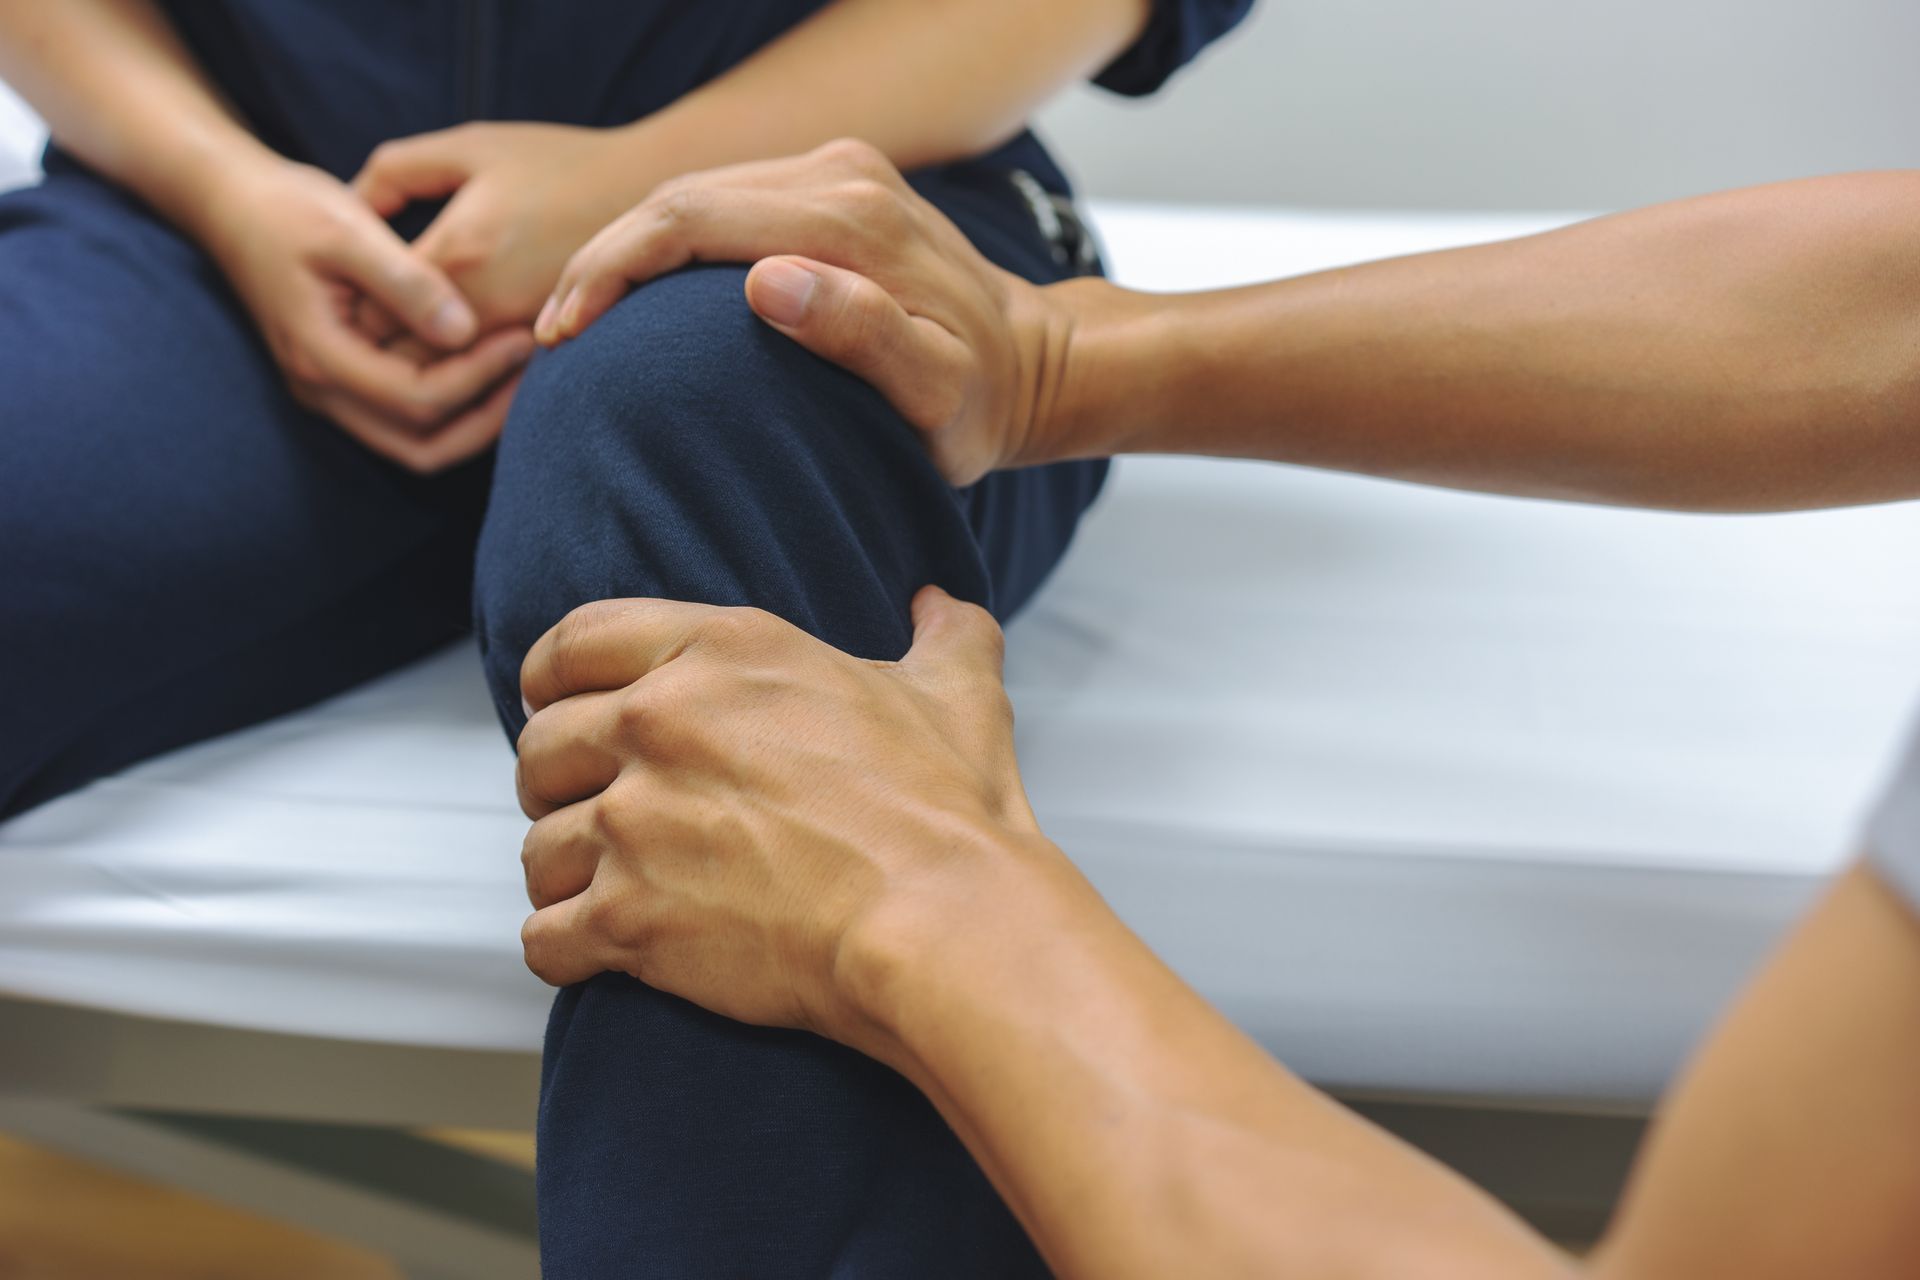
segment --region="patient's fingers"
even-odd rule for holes
[[[473,132],[457,127],[389,140],[375,147],[349,185],[383,218],[392,218],[410,203],[447,196],[462,187],[472,176],[476,165],[472,145]]]
[[[314,325],[307,337],[307,350],[327,382],[346,391],[376,409],[423,432],[441,427],[462,407],[472,403],[525,364],[535,348],[528,330],[507,329],[488,335],[463,351],[420,365],[397,352],[372,344],[364,334],[343,323]]]
[[[423,436],[411,423],[397,421],[339,389],[330,389],[307,400],[308,405],[326,416],[372,452],[421,475],[435,473],[484,450],[500,432],[521,376],[517,373],[492,390],[479,404],[465,411],[432,434]]]
[[[467,460],[485,451],[500,435],[515,395],[524,375],[520,369],[495,387],[479,404],[456,417],[429,435],[417,438],[405,448],[407,466],[423,474],[432,474]]]
[[[359,234],[340,237],[325,258],[326,265],[352,282],[422,338],[447,351],[464,348],[475,339],[479,326],[473,308],[441,269],[413,251],[392,229],[369,217]]]
[[[395,345],[395,339],[411,332],[393,313],[368,294],[354,294],[351,306],[352,326],[378,347]]]
[[[591,800],[566,806],[538,819],[527,833],[522,852],[523,875],[528,899],[537,910],[579,895],[591,885],[605,845],[595,803]]]
[[[602,791],[620,775],[622,764],[619,754],[625,699],[622,692],[576,694],[544,706],[529,719],[517,742],[516,790],[523,813],[536,820]]]

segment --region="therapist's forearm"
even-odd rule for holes
[[[0,74],[42,115],[59,144],[97,170],[142,197],[188,233],[202,238],[212,202],[207,197],[221,176],[248,162],[273,158],[223,100],[151,0],[12,0],[0,4]]]
[[[1778,509],[1878,501],[1920,496],[1920,172],[1892,172],[1819,179],[1727,193],[1621,214],[1516,241],[1390,260],[1237,290],[1166,297],[1131,293],[1100,282],[1075,282],[1053,290],[1075,327],[1051,432],[1057,455],[1170,451],[1261,458],[1482,490],[1613,503],[1710,510]]]
[[[1293,1077],[1182,983],[1109,910],[1066,860],[1030,838],[988,835],[936,900],[870,927],[845,962],[849,989],[858,991],[870,1033],[859,1045],[902,1071],[935,1101],[1062,1277],[1339,1276],[1353,1280],[1531,1280],[1572,1274],[1565,1260],[1484,1195],[1437,1164],[1359,1119]]]
[[[640,123],[635,132],[683,171],[802,152],[839,137],[855,136],[874,144],[902,169],[953,161],[987,150],[1018,132],[1032,110],[1061,88],[1098,71],[1138,36],[1147,19],[1150,0],[917,0],[837,0],[727,73]]]

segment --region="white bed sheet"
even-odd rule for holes
[[[45,141],[45,131],[39,120],[26,105],[4,82],[0,82],[0,192],[33,181],[39,177],[38,151]]]
[[[1139,458],[1123,463],[1048,592],[1012,630],[1009,666],[1029,784],[1044,821],[1129,918],[1198,986],[1297,1068],[1330,1085],[1425,1094],[1642,1101],[1656,1090],[1713,1008],[1848,848],[1855,821],[1920,683],[1920,583],[1912,569],[1920,505],[1790,517],[1710,519],[1521,503],[1275,467]],[[518,963],[520,819],[510,797],[510,758],[487,709],[474,656],[465,645],[318,708],[150,762],[0,826],[0,992],[217,1024],[402,1043],[483,1048],[537,1047],[547,997]],[[1098,211],[1120,276],[1147,287],[1214,284],[1533,229],[1554,219],[1167,211],[1115,206]]]

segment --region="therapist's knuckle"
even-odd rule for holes
[[[890,187],[872,176],[861,175],[852,178],[840,186],[840,201],[860,226],[879,229],[897,223],[903,212],[899,200]]]
[[[695,173],[681,173],[663,180],[653,187],[642,207],[652,206],[697,184],[700,179]]]
[[[543,900],[544,879],[546,875],[545,863],[536,825],[523,842],[520,859],[524,884],[529,898],[538,906]]]
[[[821,159],[845,170],[875,178],[891,171],[892,167],[882,152],[870,143],[860,138],[848,136],[834,139],[822,145],[817,152]]]
[[[585,802],[591,838],[604,846],[618,847],[629,822],[632,793],[631,775],[624,772],[598,794]]]
[[[547,811],[546,807],[530,781],[530,768],[524,756],[515,762],[515,794],[523,814],[530,818],[537,819]]]
[[[1005,633],[990,611],[976,602],[960,601],[957,606],[963,624],[978,636],[980,645],[996,659],[1005,657]]]
[[[632,849],[645,847],[660,797],[651,794],[636,772],[630,770],[624,772],[596,796],[585,802],[588,806],[588,829],[585,838],[599,850],[619,856]]]
[[[522,924],[520,934],[523,957],[528,968],[544,981],[552,981],[552,946],[547,924],[537,915],[530,915]]]
[[[613,718],[615,732],[621,740],[631,746],[642,747],[658,733],[661,708],[661,698],[657,689],[644,682],[636,682],[615,696]]]
[[[517,754],[516,765],[522,765],[531,757],[537,756],[544,748],[547,731],[547,718],[541,711],[535,711],[526,718],[514,740],[514,749]]]
[[[625,949],[640,942],[639,933],[628,917],[633,914],[624,909],[622,895],[613,891],[602,891],[589,896],[582,904],[578,914],[582,932],[587,936]]]
[[[525,864],[524,884],[529,902],[538,909],[559,901],[559,895],[552,889],[553,872],[546,860],[536,857]]]
[[[694,744],[711,728],[710,721],[726,690],[737,680],[735,656],[722,654],[722,660],[709,666],[693,662],[677,662],[649,679],[648,719],[639,748],[658,761],[686,758]]]
[[[522,929],[523,958],[529,970],[544,983],[556,986],[563,985],[568,976],[564,967],[565,954],[562,942],[554,936],[552,928],[544,923],[531,920]]]
[[[656,188],[646,199],[608,227],[604,233],[590,242],[577,260],[578,264],[598,266],[602,249],[609,248],[617,253],[627,253],[660,237],[673,225],[674,216],[668,208],[682,187],[671,182]]]
[[[943,461],[963,465],[970,461],[973,443],[959,429],[967,404],[966,381],[957,377],[938,376],[915,381],[901,391],[901,412],[915,427],[928,436],[928,448]]]
[[[899,340],[899,329],[891,322],[885,292],[877,285],[863,278],[853,285],[846,294],[840,325],[846,356],[858,360],[864,368],[881,363],[894,353]]]
[[[710,207],[710,198],[704,187],[688,182],[673,186],[658,195],[652,203],[654,220],[659,229],[669,234],[690,231],[705,217]]]
[[[594,602],[573,608],[555,624],[550,633],[551,641],[546,650],[546,662],[548,673],[561,690],[573,690],[576,686],[574,682],[595,635],[603,626],[604,602]]]
[[[762,610],[750,607],[716,608],[699,622],[696,634],[702,647],[726,654],[739,653],[756,647],[765,637],[771,616]]]

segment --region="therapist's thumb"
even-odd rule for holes
[[[898,665],[915,674],[985,678],[997,685],[1001,678],[1004,654],[1004,634],[992,615],[980,606],[958,600],[936,586],[927,586],[914,596],[911,607],[914,635],[912,647]]]
[[[781,256],[760,260],[748,275],[745,288],[749,305],[763,320],[820,357],[840,365],[874,386],[914,427],[927,432],[943,425],[952,416],[950,355],[944,348],[955,340],[931,321],[910,316],[893,296],[866,276],[801,257]]]

